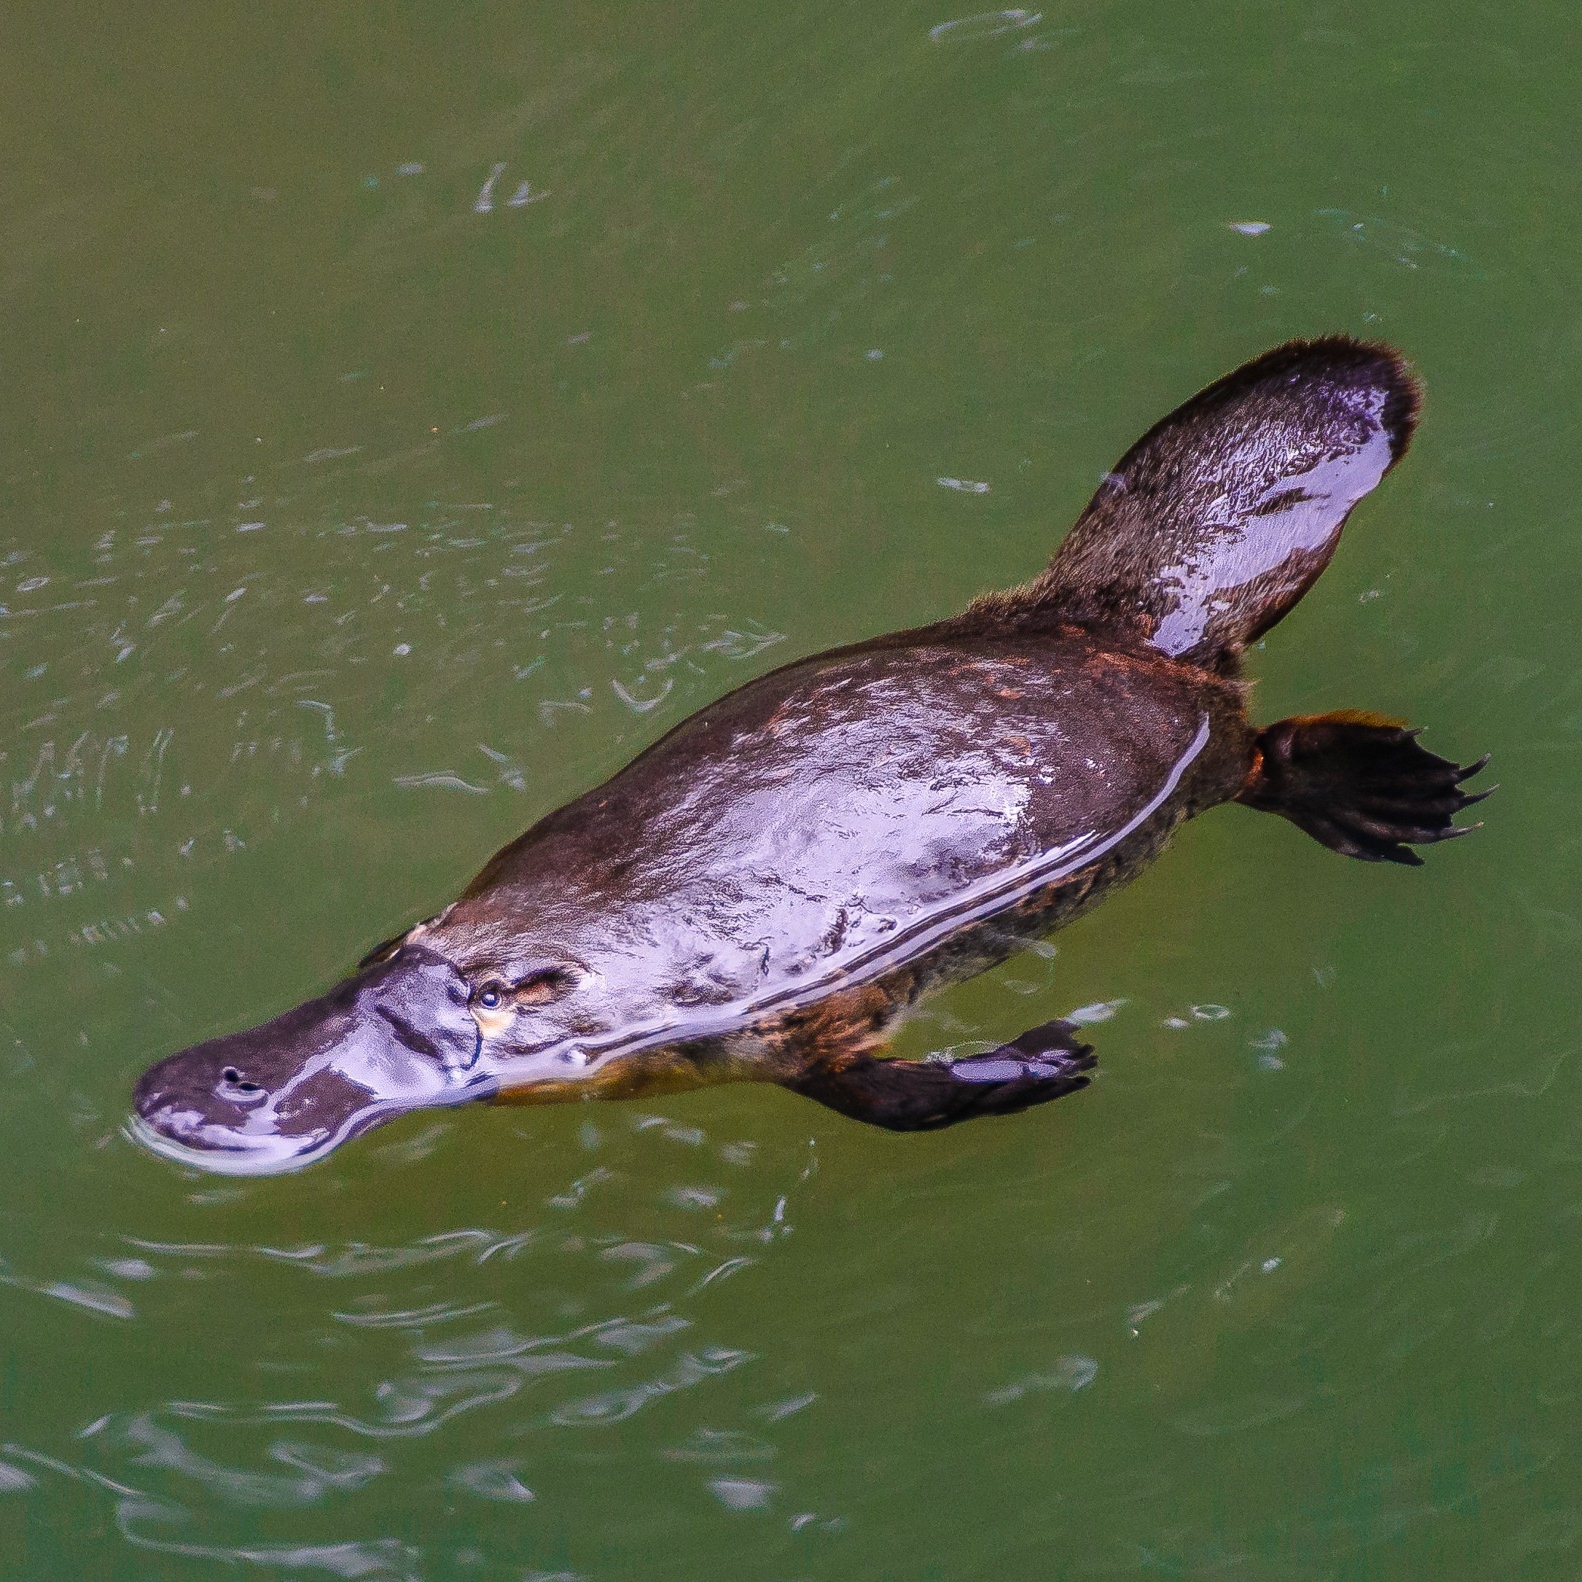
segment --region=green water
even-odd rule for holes
[[[1582,328],[1572,17],[1560,6],[1087,3],[943,29],[944,6],[210,6],[164,0],[127,11],[14,6],[0,32],[0,1574],[7,1578],[866,1579],[1574,1577],[1582,1565],[1582,1068],[1579,1039],[1582,536],[1576,503]],[[1211,377],[1284,337],[1338,328],[1397,341],[1428,385],[1424,427],[1314,593],[1254,657],[1260,715],[1359,705],[1410,717],[1448,755],[1496,754],[1487,828],[1410,871],[1341,861],[1280,821],[1229,807],[1195,822],[1150,873],[1056,943],[935,1000],[902,1038],[906,1053],[1000,1039],[1076,1007],[1109,1006],[1095,1088],[1048,1110],[918,1138],[868,1131],[779,1091],[728,1087],[656,1104],[411,1116],[299,1176],[241,1183],[180,1173],[119,1136],[133,1078],[152,1058],[315,993],[370,944],[444,901],[493,848],[724,690],[798,653],[938,616],[1040,565],[1105,468],[1147,424]]]

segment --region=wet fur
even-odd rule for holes
[[[977,976],[1086,914],[1152,864],[1185,820],[1239,796],[1256,758],[1252,727],[1246,722],[1243,685],[1212,674],[1190,677],[1211,714],[1213,751],[1206,753],[1173,796],[1144,825],[1099,860],[1056,883],[1039,888],[978,925],[957,931],[938,948],[874,980],[828,991],[774,1019],[744,1027],[729,1034],[641,1049],[605,1060],[598,1071],[565,1084],[503,1094],[496,1102],[519,1104],[557,1102],[568,1097],[606,1098],[651,1095],[731,1081],[767,1082],[796,1087],[811,1071],[841,1071],[885,1048],[908,1010],[920,999],[941,987]],[[1182,666],[1155,654],[1103,652],[1095,660],[1144,684],[1186,680]]]
[[[1010,912],[959,932],[934,951],[877,980],[828,989],[815,1002],[731,1033],[610,1057],[604,1071],[577,1084],[588,1096],[674,1089],[690,1081],[757,1080],[796,1086],[813,1071],[850,1068],[882,1048],[909,1007],[933,988],[979,974],[1091,909],[1155,858],[1184,819],[1233,798],[1293,817],[1279,788],[1259,778],[1260,756],[1239,676],[1243,648],[1277,622],[1316,579],[1336,548],[1349,505],[1312,545],[1297,544],[1285,560],[1250,581],[1223,588],[1225,608],[1208,619],[1200,641],[1173,657],[1153,646],[1154,635],[1181,599],[1166,570],[1203,560],[1244,529],[1243,519],[1220,520],[1229,474],[1244,491],[1261,488],[1277,512],[1298,491],[1284,481],[1360,453],[1380,426],[1387,437],[1386,471],[1407,449],[1419,409],[1419,389],[1399,355],[1390,348],[1333,337],[1281,346],[1217,381],[1149,430],[1118,462],[1043,573],[1017,588],[981,595],[961,615],[925,628],[891,633],[821,657],[826,662],[926,646],[959,647],[966,665],[981,645],[1014,634],[1039,634],[1087,652],[1092,666],[1115,674],[1122,692],[1186,686],[1214,716],[1211,751],[1165,807],[1142,829],[1095,865],[1019,901]],[[506,881],[518,857],[515,845],[498,855],[470,886],[468,897],[484,897]],[[750,685],[769,688],[809,664],[799,660]],[[645,758],[696,728],[700,715],[677,726]],[[502,916],[498,928],[502,944],[512,922]],[[521,1100],[562,1096],[541,1089]]]
[[[1053,610],[1115,632],[1130,631],[1149,639],[1172,608],[1174,593],[1164,570],[1190,563],[1235,525],[1214,512],[1226,488],[1226,446],[1246,448],[1233,458],[1241,488],[1275,487],[1306,471],[1313,463],[1356,446],[1368,425],[1358,394],[1382,393],[1378,420],[1388,438],[1390,466],[1406,453],[1421,409],[1420,389],[1400,353],[1387,346],[1331,337],[1284,344],[1216,381],[1151,428],[1113,467],[1043,573],[1017,588],[983,595],[969,609],[967,618],[1015,626]],[[1304,594],[1327,564],[1344,525],[1343,515],[1322,547],[1294,555],[1273,570],[1239,586],[1227,610],[1189,656],[1214,669],[1234,669],[1242,649],[1272,627]],[[1267,436],[1259,455],[1250,439]]]
[[[1148,643],[1171,608],[1172,590],[1161,568],[1189,563],[1227,531],[1212,508],[1224,495],[1225,446],[1215,439],[1234,414],[1233,444],[1259,432],[1272,436],[1263,484],[1279,508],[1281,479],[1356,449],[1368,439],[1368,406],[1355,395],[1383,391],[1376,416],[1388,439],[1388,470],[1410,444],[1420,405],[1420,390],[1400,356],[1392,348],[1333,337],[1281,346],[1217,381],[1147,432],[1118,462],[1043,574],[1016,588],[982,595],[960,616],[926,629],[890,634],[844,652],[942,642],[971,646],[997,634],[1046,630],[1093,643],[1096,661],[1134,674],[1141,683],[1185,674],[1215,706],[1217,754],[1148,826],[1092,868],[1019,902],[1011,914],[962,932],[930,955],[880,980],[833,992],[772,1022],[674,1050],[702,1082],[748,1078],[795,1085],[812,1070],[849,1068],[882,1047],[907,1009],[930,989],[978,974],[1087,911],[1154,859],[1182,820],[1231,798],[1284,814],[1324,840],[1332,829],[1319,815],[1292,809],[1290,791],[1259,772],[1264,759],[1245,714],[1239,675],[1242,651],[1296,603],[1329,561],[1345,523],[1344,512],[1316,547],[1299,546],[1281,564],[1233,590],[1226,609],[1188,652],[1169,660]],[[1405,838],[1440,839],[1444,821],[1404,826]],[[1300,794],[1336,793],[1339,786],[1309,779]],[[1350,855],[1374,855],[1372,847],[1330,840]],[[1393,844],[1387,854],[1399,861],[1416,860],[1405,845]],[[1471,799],[1463,795],[1442,805],[1451,813]],[[487,868],[475,888],[486,888],[493,875]]]

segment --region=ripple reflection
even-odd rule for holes
[[[457,1499],[516,1509],[527,1522],[554,1521],[592,1464],[622,1490],[668,1465],[731,1512],[773,1510],[795,1473],[780,1474],[782,1426],[814,1400],[811,1390],[756,1402],[731,1382],[762,1361],[762,1347],[731,1336],[735,1283],[761,1266],[792,1231],[792,1202],[813,1173],[811,1145],[713,1136],[665,1116],[614,1112],[614,1124],[580,1128],[564,1142],[597,1163],[540,1161],[549,1184],[538,1203],[503,1223],[434,1225],[420,1201],[357,1218],[387,1233],[347,1242],[313,1232],[316,1198],[294,1197],[300,1241],[88,1235],[53,1278],[25,1278],[6,1267],[6,1282],[55,1296],[86,1293],[135,1332],[185,1335],[183,1345],[119,1376],[150,1396],[97,1402],[89,1423],[56,1447],[0,1446],[0,1492],[27,1502],[54,1480],[109,1502],[117,1529],[132,1546],[173,1557],[356,1578],[418,1578],[461,1562],[447,1535]],[[286,1197],[249,1189],[235,1202],[186,1205],[195,1222],[221,1223]],[[619,1426],[652,1411],[656,1428],[641,1439],[621,1434]],[[104,1279],[118,1273],[140,1291],[136,1308]],[[403,1167],[377,1158],[369,1167],[394,1183]]]

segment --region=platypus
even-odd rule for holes
[[[629,1097],[742,1079],[779,1084],[855,1119],[902,1131],[1024,1110],[1087,1086],[1095,1056],[1069,1022],[1048,1022],[985,1054],[906,1061],[881,1054],[900,1017],[930,987],[981,972],[1085,912],[1156,857],[1183,820],[1226,801],[1281,815],[1334,851],[1363,860],[1420,863],[1412,847],[1468,832],[1453,817],[1474,799],[1461,785],[1478,770],[1434,755],[1401,722],[1353,711],[1285,719],[1260,729],[1248,720],[1242,656],[1310,587],[1333,555],[1350,511],[1404,453],[1418,417],[1418,387],[1392,348],[1335,337],[1281,345],[1212,384],[1149,430],[1109,473],[1047,567],[1023,586],[982,596],[954,618],[800,659],[748,683],[687,718],[608,781],[546,816],[492,858],[455,902],[372,950],[344,982],[259,1027],[209,1040],[157,1063],[137,1083],[132,1135],[168,1158],[230,1174],[258,1174],[304,1166],[388,1118],[420,1107]]]

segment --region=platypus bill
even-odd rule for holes
[[[1417,388],[1394,350],[1338,337],[1283,345],[1213,384],[1153,428],[1120,460],[1041,575],[943,622],[802,659],[748,684],[688,718],[606,783],[547,816],[490,861],[455,903],[375,950],[333,990],[259,1027],[202,1043],[152,1066],[137,1085],[132,1134],[162,1155],[210,1170],[253,1175],[303,1166],[391,1116],[419,1107],[632,1096],[739,1079],[773,1082],[876,1126],[912,1131],[1021,1110],[1085,1087],[1095,1060],[1069,1023],[1050,1022],[983,1056],[914,1061],[878,1057],[897,1020],[925,989],[982,971],[1083,912],[1155,857],[1182,820],[1228,800],[1281,815],[1336,852],[1367,860],[1419,863],[1411,847],[1467,832],[1452,817],[1475,798],[1459,788],[1475,771],[1428,753],[1402,725],[1357,711],[1287,719],[1260,730],[1246,719],[1241,654],[1305,593],[1333,555],[1349,512],[1405,451],[1417,417]]]

